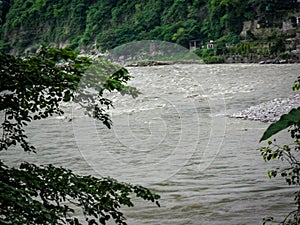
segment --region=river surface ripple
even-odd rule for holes
[[[124,210],[130,224],[136,225],[147,224],[175,224],[244,225],[262,224],[263,216],[284,216],[293,206],[293,189],[288,187],[281,179],[269,179],[266,174],[267,168],[272,168],[272,164],[265,164],[256,148],[260,145],[258,141],[268,124],[256,121],[239,120],[227,116],[247,108],[279,97],[284,98],[293,94],[291,86],[299,74],[299,64],[277,65],[238,64],[214,65],[178,65],[136,68],[128,68],[134,78],[129,84],[139,88],[142,93],[137,99],[132,99],[127,96],[109,95],[115,103],[115,109],[110,112],[114,125],[110,131],[90,118],[85,118],[76,107],[67,107],[66,119],[54,117],[41,121],[36,121],[28,127],[29,137],[38,149],[38,153],[29,155],[17,149],[1,153],[1,159],[13,165],[25,160],[40,164],[54,164],[58,166],[65,166],[79,173],[108,176],[127,182],[144,185],[161,195],[161,208],[147,202],[136,200],[136,207]],[[286,135],[280,133],[279,138],[284,142],[289,139]]]

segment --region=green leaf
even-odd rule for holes
[[[5,115],[1,124],[3,132],[0,136],[0,150],[6,150],[19,144],[25,152],[35,152],[35,147],[29,143],[28,138],[23,127],[35,120],[44,119],[55,114],[63,115],[62,100],[66,102],[73,100],[79,84],[85,89],[100,89],[98,96],[84,94],[75,101],[82,103],[86,113],[90,116],[94,116],[110,128],[112,124],[110,117],[106,110],[112,106],[112,100],[102,97],[104,91],[116,90],[122,94],[133,94],[135,89],[125,85],[130,78],[127,70],[122,68],[112,75],[110,71],[115,71],[116,66],[112,67],[108,63],[103,64],[103,74],[94,73],[87,77],[86,82],[80,82],[87,68],[92,62],[89,58],[84,59],[68,49],[63,49],[42,47],[36,55],[21,58],[0,53],[0,91],[7,91],[7,95],[0,95],[1,109]],[[126,225],[124,215],[120,210],[121,206],[133,206],[131,194],[142,199],[153,202],[160,197],[146,188],[116,181],[112,179],[78,175],[67,169],[51,166],[38,166],[34,164],[22,163],[19,169],[7,167],[0,159],[0,225],[4,222],[8,224],[66,224],[77,225],[81,224],[74,213],[80,206],[88,224],[105,224],[107,220],[112,220],[119,225]]]
[[[280,131],[281,131],[293,125],[299,125],[300,123],[300,107],[296,108],[298,109],[293,109],[287,114],[282,115],[279,120],[271,124],[264,133],[261,139],[260,138],[260,142],[266,140]]]

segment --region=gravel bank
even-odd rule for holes
[[[279,120],[280,116],[287,113],[293,108],[295,108],[300,107],[300,94],[296,94],[296,95],[288,97],[289,98],[277,98],[272,100],[255,106],[251,106],[250,108],[243,110],[237,113],[232,114],[230,117],[234,118],[238,118],[252,120],[256,120],[264,122],[273,122]]]

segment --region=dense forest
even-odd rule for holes
[[[299,3],[295,0],[162,0],[152,0],[146,1],[136,0],[38,0],[0,0],[0,29],[1,33],[0,50],[14,52],[34,51],[41,43],[53,43],[61,45],[68,45],[74,48],[83,48],[98,49],[102,51],[136,40],[160,40],[172,42],[188,47],[190,40],[196,39],[205,42],[212,40],[221,40],[231,44],[239,42],[244,21],[255,20],[269,20],[278,16],[287,16],[289,12],[299,10]]]

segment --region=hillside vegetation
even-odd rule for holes
[[[190,40],[196,39],[205,41],[220,39],[230,44],[239,42],[239,36],[242,30],[244,21],[258,19],[262,16],[276,16],[278,11],[285,15],[300,8],[294,0],[162,0],[150,0],[146,1],[138,0],[33,0],[0,0],[0,28],[1,32],[0,49],[16,53],[21,53],[25,51],[33,51],[42,43],[54,43],[62,46],[69,45],[74,48],[83,48],[98,49],[102,51],[136,40],[147,40],[151,39],[169,41],[188,47]]]

